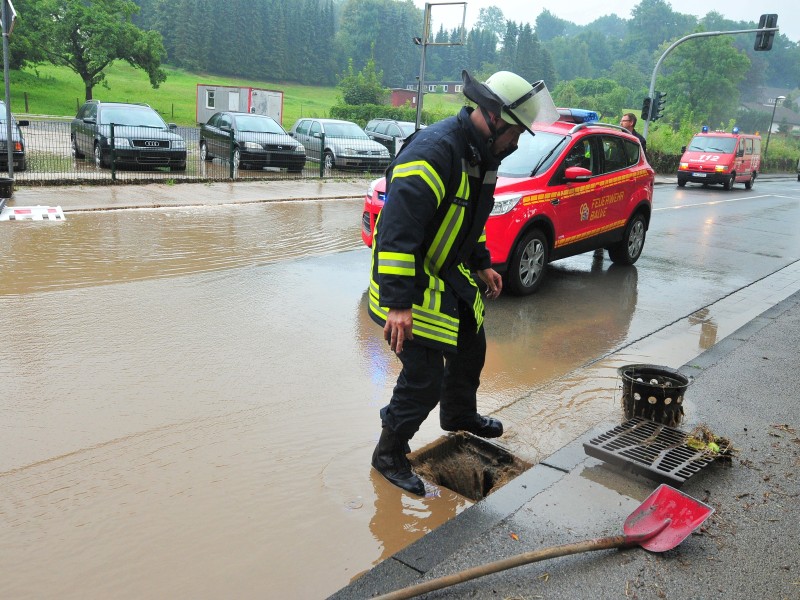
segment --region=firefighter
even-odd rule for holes
[[[389,404],[381,409],[382,432],[372,457],[372,466],[393,484],[413,494],[425,495],[424,483],[413,471],[406,455],[410,450],[408,443],[433,408],[439,403],[440,426],[447,431],[464,430],[485,438],[501,437],[504,427],[498,419],[478,414],[476,393],[485,359],[484,302],[472,272],[486,285],[485,296],[494,300],[502,291],[502,278],[491,266],[490,256],[485,246],[485,224],[494,203],[493,195],[500,160],[516,150],[519,137],[535,121],[554,122],[559,117],[543,81],[532,85],[514,73],[501,70],[481,84],[463,70],[464,94],[477,108],[463,107],[459,114],[413,133],[386,172],[387,199],[375,225],[368,307],[371,318],[384,328],[384,337],[403,365]]]

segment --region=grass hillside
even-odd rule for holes
[[[93,88],[93,98],[109,101],[144,102],[158,110],[167,121],[189,126],[196,123],[196,87],[198,83],[253,87],[282,91],[284,95],[284,127],[288,129],[298,118],[312,116],[327,117],[329,108],[339,102],[339,91],[334,87],[320,87],[242,79],[190,72],[165,66],[167,80],[157,89],[152,88],[145,73],[123,62],[116,62],[106,70],[106,84]],[[79,77],[67,68],[43,65],[36,68],[10,72],[11,106],[14,113],[73,117],[85,98],[85,90]],[[460,95],[425,95],[424,105],[426,109],[456,113],[462,103]]]

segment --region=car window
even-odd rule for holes
[[[297,126],[295,131],[299,134],[306,135],[308,132],[309,122],[306,120],[304,120],[299,122]]]
[[[415,129],[415,123],[409,123],[407,124],[400,124],[400,129],[402,132],[402,137],[406,137],[414,133]]]
[[[326,136],[329,137],[359,139],[367,138],[366,134],[359,126],[354,123],[344,122],[328,123],[326,127]]]
[[[498,170],[498,175],[509,177],[530,177],[534,170],[542,171],[548,169],[560,155],[558,151],[567,140],[566,136],[543,132],[538,132],[533,137],[528,131],[521,135],[518,142],[518,150],[503,159]]]
[[[210,126],[217,126],[219,119],[219,113],[216,113],[209,119],[207,124]]]
[[[151,109],[140,108],[136,107],[105,107],[102,111],[100,120],[100,124],[106,125],[113,123],[117,125],[135,126],[161,128],[166,128],[166,124],[157,113]]]
[[[381,134],[386,134],[389,124],[385,122],[380,122],[375,128],[375,132]]]
[[[320,123],[314,120],[311,124],[309,131],[309,135],[313,136],[320,133],[322,131]]]
[[[624,140],[624,145],[626,152],[627,162],[628,166],[632,166],[638,164],[640,156],[641,151],[641,147],[639,143],[633,142],[628,140]]]
[[[602,146],[604,159],[603,164],[603,172],[607,173],[619,170],[628,166],[628,162],[622,138],[614,136],[602,136]]]
[[[402,137],[400,129],[397,125],[393,124],[389,124],[387,127],[387,133],[389,136],[396,137]]]
[[[219,127],[231,127],[232,125],[232,120],[230,116],[228,115],[224,115],[224,114],[220,116],[219,121]]]
[[[376,127],[379,122],[374,120],[370,120],[372,121],[369,121],[365,128],[365,131],[375,131]]]
[[[712,136],[695,136],[687,149],[691,151],[709,151],[720,152],[728,154],[733,153],[736,142],[736,138],[728,138]]]
[[[236,130],[243,131],[261,133],[270,133],[281,134],[285,133],[283,129],[271,117],[252,115],[236,115],[235,120]]]

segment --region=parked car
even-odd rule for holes
[[[181,171],[186,169],[187,152],[185,140],[176,132],[177,126],[173,123],[167,124],[156,111],[146,104],[107,102],[89,100],[81,106],[70,127],[71,141],[75,158],[82,158],[88,155],[93,156],[97,167],[111,167],[112,156],[116,165],[144,168],[169,166],[174,170]],[[112,148],[112,123],[113,127],[113,153]]]
[[[316,161],[323,161],[325,169],[337,168],[379,171],[387,167],[391,158],[389,152],[385,147],[371,139],[357,124],[348,121],[332,119],[304,118],[297,121],[290,130],[290,134],[305,147],[307,156]],[[321,144],[324,135],[324,148]]]
[[[17,121],[12,114],[11,118],[12,132],[12,157],[13,167],[15,171],[20,172],[27,170],[26,145],[20,126],[29,126],[29,121],[25,120],[21,120]],[[0,100],[0,169],[7,172],[8,168],[8,157],[7,136],[6,106],[4,102]]]
[[[506,289],[517,295],[530,294],[539,288],[545,276],[547,264],[555,260],[598,249],[607,249],[614,264],[631,265],[637,261],[642,251],[651,216],[654,172],[645,157],[638,140],[620,127],[597,122],[596,112],[560,108],[561,120],[551,125],[533,125],[534,137],[527,132],[520,138],[518,150],[503,160],[499,168],[494,207],[486,225],[487,247],[490,251],[494,268],[504,275]],[[362,217],[362,240],[371,247],[375,220],[385,200],[385,178],[371,182],[366,195]]]
[[[249,167],[260,169],[267,166],[287,169],[291,172],[299,172],[303,169],[306,159],[305,147],[293,138],[272,117],[244,112],[216,112],[200,129],[200,155],[202,160],[209,161],[216,157],[232,160],[235,168],[247,169]]]
[[[416,129],[416,123],[382,118],[377,118],[369,121],[364,129],[370,138],[382,144],[389,150],[392,155],[396,155],[408,136],[414,133]],[[420,129],[426,126],[421,124]]]

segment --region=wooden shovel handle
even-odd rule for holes
[[[632,547],[661,533],[670,524],[671,520],[667,519],[654,530],[640,534],[632,535],[623,535],[600,538],[541,549],[524,553],[461,571],[452,575],[441,577],[404,588],[377,597],[377,600],[399,600],[411,598],[432,591],[448,587],[480,577],[523,565],[553,558],[585,552],[617,548]]]

